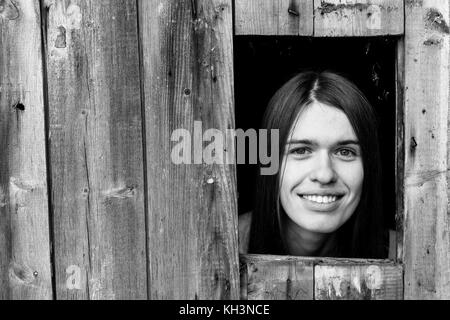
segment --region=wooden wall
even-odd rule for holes
[[[439,0],[374,0],[370,1],[276,0],[212,0],[2,0],[0,4],[0,299],[254,299],[349,299],[450,298],[450,224],[448,212],[448,160],[449,56],[449,5]],[[234,127],[233,35],[243,35],[352,36],[399,36],[397,67],[397,189],[399,193],[397,215],[399,241],[396,261],[369,261],[263,256],[243,256],[239,267],[237,230],[236,181],[235,169],[232,165],[198,164],[178,166],[171,162],[171,132],[180,127],[192,132],[196,121],[202,121],[203,130],[210,128],[225,129]]]
[[[202,165],[175,166],[171,161],[171,132],[178,128],[192,129],[194,121],[201,121],[205,129],[212,127],[222,129],[234,127],[233,107],[232,0],[211,1],[59,0],[5,0],[0,3],[0,215],[0,299],[36,298],[45,299],[159,299],[167,298],[234,299],[239,298],[239,277],[237,241],[236,179],[234,166]]]

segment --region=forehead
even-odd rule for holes
[[[314,102],[302,111],[294,124],[295,124],[290,133],[290,140],[299,140],[306,139],[326,143],[332,143],[345,140],[357,140],[356,135],[347,117],[344,112],[335,107],[330,106],[319,102]]]

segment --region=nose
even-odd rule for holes
[[[310,174],[310,179],[315,182],[319,182],[321,184],[328,184],[332,183],[336,181],[337,177],[335,170],[334,170],[332,161],[328,153],[324,151],[324,152],[320,153],[317,158],[313,167]]]

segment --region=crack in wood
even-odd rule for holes
[[[431,170],[413,173],[406,178],[406,187],[417,186],[421,186],[427,182],[431,181],[438,177],[447,173],[450,169],[449,167],[449,169],[443,170]]]

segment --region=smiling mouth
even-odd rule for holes
[[[333,203],[337,201],[343,197],[343,195],[310,195],[304,194],[299,196],[302,197],[302,198],[315,203],[322,204],[328,204]]]

